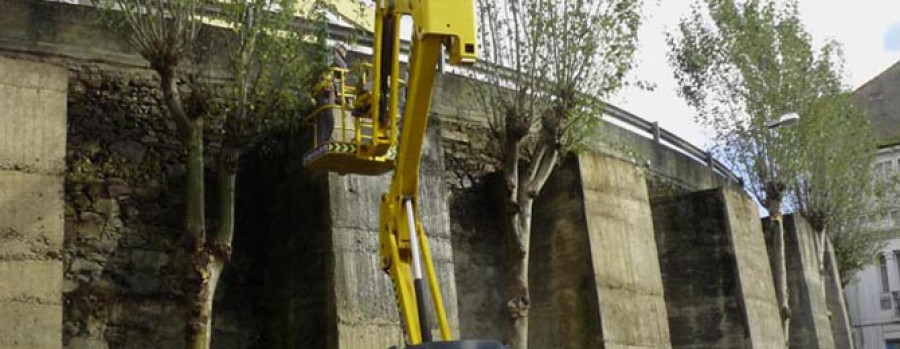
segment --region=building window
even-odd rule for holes
[[[900,250],[894,250],[893,253],[893,257],[894,257],[897,269],[898,275],[900,275]]]
[[[886,341],[885,346],[886,349],[900,349],[900,340],[892,339],[890,339]]]
[[[880,255],[878,258],[879,262],[881,280],[882,290],[884,294],[890,293],[888,272],[886,259],[884,255]]]

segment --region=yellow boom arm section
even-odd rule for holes
[[[423,270],[431,292],[439,329],[444,342],[452,339],[433,262],[429,250],[427,237],[418,218],[418,197],[419,165],[424,141],[437,65],[443,44],[451,43],[450,53],[453,63],[475,62],[474,6],[471,0],[403,0],[390,2],[381,1],[377,9],[375,63],[375,96],[379,96],[384,88],[390,89],[385,100],[382,96],[382,103],[387,103],[376,110],[375,120],[390,120],[390,125],[379,125],[394,131],[398,122],[395,117],[388,118],[380,117],[378,113],[386,112],[391,116],[397,115],[399,88],[399,48],[400,18],[405,15],[412,15],[414,31],[409,66],[407,103],[403,117],[393,179],[389,192],[382,196],[380,220],[380,250],[382,266],[394,282],[400,310],[409,345],[432,341],[424,299]]]
[[[499,343],[480,341],[439,342],[432,345],[431,330],[428,324],[423,281],[427,280],[442,341],[451,341],[451,334],[427,237],[419,218],[419,165],[425,137],[437,65],[443,47],[447,45],[451,64],[470,64],[476,61],[476,51],[474,5],[472,0],[381,0],[377,4],[374,74],[374,96],[380,103],[373,118],[381,134],[400,134],[395,161],[395,169],[390,189],[382,198],[380,216],[380,253],[382,268],[390,275],[395,287],[399,307],[409,346],[416,348],[500,348]],[[407,82],[407,99],[402,119],[397,120],[400,83],[399,37],[401,16],[410,15],[413,20],[413,34]],[[375,157],[388,148],[375,146]]]
[[[495,341],[453,341],[427,237],[419,218],[419,171],[437,65],[444,47],[449,51],[450,64],[473,64],[476,58],[475,10],[473,0],[376,0],[374,53],[371,76],[371,91],[357,91],[345,87],[342,69],[333,69],[322,86],[337,86],[333,103],[323,106],[306,119],[317,128],[316,119],[333,120],[336,110],[340,123],[333,138],[315,139],[316,146],[303,157],[306,167],[343,173],[378,174],[394,169],[390,190],[381,197],[379,251],[381,266],[390,276],[394,285],[408,349],[499,349],[504,347]],[[413,29],[406,84],[401,81],[400,45],[401,19],[407,16],[412,17]],[[442,341],[433,341],[425,297],[425,282],[431,294],[433,308]],[[401,119],[399,103],[402,88],[406,88],[406,103]],[[322,122],[322,130],[329,130],[328,122]],[[355,100],[348,95],[357,92]]]

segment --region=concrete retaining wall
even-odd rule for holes
[[[531,316],[529,327],[529,346],[536,348],[597,348],[601,346],[603,337],[600,321],[598,300],[585,213],[584,193],[581,189],[581,175],[577,160],[572,158],[557,169],[546,185],[542,194],[536,202],[530,260],[530,288],[532,301]]]
[[[542,194],[537,211],[548,209],[537,216],[533,233],[531,286],[535,287],[532,330],[531,345],[537,348],[670,348],[669,331],[647,190],[642,170],[634,165],[608,156],[588,154],[579,156],[576,162],[555,174],[550,187]]]
[[[0,281],[0,348],[60,348],[62,344],[62,303],[63,265],[60,252],[63,240],[64,210],[64,198],[63,189],[65,165],[67,71],[60,67],[0,58]]]
[[[608,349],[637,347],[660,348],[670,348],[669,333],[660,272],[653,231],[652,219],[647,190],[643,173],[638,167],[623,161],[604,156],[585,155],[579,158],[585,205],[585,212],[601,318],[604,347]]]
[[[825,283],[826,299],[828,311],[830,319],[831,331],[835,348],[842,348],[853,349],[855,345],[850,324],[844,292],[838,273],[838,269],[835,255],[833,250],[827,249],[825,257],[825,266],[823,282]]]
[[[784,343],[767,255],[755,204],[738,188],[723,188],[657,199],[653,205],[654,223],[659,251],[673,348],[776,348]]]
[[[670,149],[610,124],[600,134],[610,148],[599,150],[637,161],[640,166],[603,156],[584,155],[570,168],[562,169],[539,203],[548,214],[535,223],[538,250],[532,256],[547,263],[534,263],[533,280],[550,282],[534,285],[535,307],[533,324],[547,324],[532,333],[552,347],[669,347],[669,330],[648,198],[667,194],[666,185],[694,190],[718,186],[721,180],[707,168]],[[400,343],[401,338],[392,291],[377,262],[377,201],[387,186],[387,178],[299,174],[295,168],[285,171],[284,186],[294,188],[273,194],[271,203],[282,220],[267,228],[265,271],[265,328],[260,330],[267,346],[295,348],[371,348]],[[14,102],[0,107],[0,278],[24,281],[0,285],[0,319],[18,319],[0,327],[0,347],[60,347],[62,275],[59,250],[62,240],[62,192],[66,135],[65,70],[31,63],[0,61],[0,103]],[[481,175],[495,171],[485,155],[487,138],[483,115],[463,99],[466,82],[457,77],[441,77],[433,112],[448,125],[438,135],[432,127],[423,168],[423,218],[432,243],[453,328],[458,331],[457,318],[464,321],[464,337],[500,338],[503,319],[499,288],[502,277],[495,210],[492,204],[479,206],[454,205],[453,223],[448,216],[448,191],[440,184],[443,180],[456,193],[474,188]],[[0,0],[0,54],[72,65],[88,62],[133,68],[147,65],[110,32],[98,26],[95,13],[86,7],[47,2]],[[748,332],[754,343],[779,343],[776,311],[771,308],[771,273],[760,267],[755,206],[740,203],[741,207],[728,204],[727,221],[732,222],[736,268],[743,270],[736,286],[746,303]],[[136,302],[102,314],[98,311],[113,302],[101,300],[70,320],[74,325],[87,316],[128,318],[130,322],[155,328],[158,323],[145,321],[147,308],[165,316],[176,313],[178,295],[160,287],[153,303]],[[117,337],[122,341],[139,344],[142,339],[157,338],[150,330]],[[90,331],[115,334],[123,322],[105,321]],[[237,333],[246,325],[224,315],[215,320]],[[180,328],[167,321],[167,337],[180,338]],[[670,184],[645,179],[641,166]],[[141,239],[157,239],[155,226],[147,228]],[[134,247],[124,244],[116,250],[126,257]],[[219,304],[223,310],[236,301],[226,297]],[[121,268],[115,264],[102,264],[111,272]],[[450,223],[461,228],[454,230],[452,252]],[[84,348],[100,342],[78,342]],[[123,114],[123,123],[135,115]],[[133,215],[152,216],[143,210]],[[131,294],[114,287],[116,294]]]
[[[789,301],[791,308],[790,337],[790,347],[798,349],[835,348],[832,335],[822,278],[818,262],[816,237],[808,223],[797,215],[789,215],[784,218],[786,259],[788,284],[790,295]]]
[[[731,228],[726,216],[724,196],[721,189],[714,189],[654,201],[652,208],[671,336],[673,348],[696,349],[711,348],[752,348],[744,318],[743,302],[739,297],[737,286],[740,277],[731,243]]]
[[[773,278],[756,204],[746,199],[743,193],[730,190],[724,193],[727,220],[732,231],[731,240],[732,248],[735,252],[736,266],[740,275],[738,287],[739,298],[743,300],[744,315],[753,348],[763,349],[783,347],[786,341],[781,325],[779,312],[775,294]]]
[[[378,251],[378,211],[381,195],[390,188],[390,175],[375,177],[329,174],[330,215],[334,261],[334,302],[336,310],[338,348],[358,349],[375,348],[385,348],[403,343],[403,339],[394,292],[388,276],[380,270]],[[453,331],[458,334],[456,284],[454,276],[452,248],[450,243],[449,222],[442,178],[443,161],[436,127],[430,127],[422,163],[420,198],[421,219],[429,239],[432,254],[441,284],[444,302]],[[435,337],[439,338],[436,321],[432,311],[430,318]]]

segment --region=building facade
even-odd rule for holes
[[[888,240],[872,264],[861,270],[846,287],[845,291],[850,319],[857,347],[861,349],[900,349],[900,238],[895,237]],[[865,107],[870,115],[872,125],[881,145],[876,157],[873,180],[884,180],[900,173],[900,91],[900,61],[856,90],[853,95],[857,102]],[[900,228],[900,207],[864,217],[865,223],[873,228],[896,236],[897,228]]]

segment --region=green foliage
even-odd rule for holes
[[[669,58],[680,86],[680,93],[690,105],[698,110],[698,121],[715,131],[716,153],[744,179],[749,191],[769,209],[786,200],[786,205],[798,210],[818,232],[826,231],[831,237],[843,277],[847,278],[871,261],[884,238],[884,233],[875,233],[858,219],[863,214],[882,210],[882,200],[889,192],[890,184],[871,181],[871,168],[877,147],[866,113],[856,107],[841,82],[843,61],[838,43],[828,42],[818,49],[813,47],[811,38],[800,23],[796,1],[790,0],[780,5],[768,0],[701,0],[693,5],[691,16],[682,20],[675,33],[670,33],[668,40],[671,50]],[[766,126],[788,112],[798,113],[802,118],[796,127],[771,129]]]
[[[223,123],[212,128],[234,146],[241,147],[253,142],[268,130],[280,128],[296,128],[301,124],[303,111],[310,104],[309,85],[325,68],[327,23],[321,10],[326,5],[325,1],[299,2],[295,0],[241,0],[228,2],[192,0],[159,1],[145,0],[94,0],[94,4],[105,11],[105,19],[112,29],[121,32],[135,50],[145,57],[156,71],[162,69],[176,71],[187,81],[190,92],[184,99],[187,111],[194,117],[209,117]]]
[[[681,21],[677,31],[669,35],[668,42],[671,49],[669,58],[680,86],[680,93],[698,112],[697,120],[714,131],[719,155],[739,174],[743,176],[748,189],[762,203],[768,205],[767,200],[780,201],[792,184],[796,174],[798,151],[796,130],[782,127],[771,131],[766,125],[793,111],[805,117],[818,98],[839,93],[841,72],[838,46],[830,41],[817,51],[812,46],[810,37],[799,21],[796,1],[792,0],[780,5],[764,0],[737,1],[733,0],[701,0],[694,4],[691,16]]]
[[[324,45],[327,25],[320,10],[322,2],[314,1],[305,26],[297,23],[298,3],[294,0],[243,0],[223,4],[211,17],[223,23],[228,30],[219,31],[210,43],[226,60],[225,64],[231,78],[215,86],[217,96],[213,111],[223,115],[226,140],[237,146],[244,146],[257,140],[268,130],[300,127],[303,115],[302,111],[308,109],[311,98],[308,87],[326,67],[323,58],[328,51]]]
[[[854,279],[856,274],[874,261],[879,251],[885,247],[889,234],[865,228],[863,224],[855,222],[848,222],[846,226],[831,234],[832,238],[832,244],[836,261],[838,266],[841,284],[845,286]]]
[[[623,87],[626,73],[633,68],[642,0],[589,1],[577,0],[557,2],[540,0],[500,1],[478,0],[479,38],[482,47],[480,68],[487,73],[480,76],[490,83],[478,87],[483,106],[489,113],[490,125],[499,144],[503,144],[508,137],[524,135],[532,145],[537,139],[535,130],[549,122],[554,123],[562,115],[554,142],[564,150],[579,150],[596,125],[604,104],[598,101]]]
[[[813,102],[802,119],[798,128],[798,137],[801,149],[797,159],[798,167],[796,185],[793,194],[798,209],[817,232],[844,221],[856,219],[858,215],[871,209],[872,205],[881,201],[886,182],[872,180],[872,165],[875,160],[876,140],[866,112],[854,105],[850,94],[838,94],[823,97]]]
[[[841,277],[844,283],[871,262],[890,234],[875,229],[860,218],[874,214],[880,216],[888,211],[888,198],[893,197],[896,179],[874,180],[873,165],[877,148],[875,135],[870,125],[867,113],[855,104],[848,92],[823,97],[815,101],[807,111],[798,128],[801,152],[799,157],[796,186],[792,194],[798,210],[817,232],[824,232],[831,238]]]

